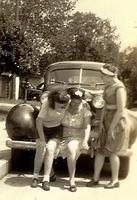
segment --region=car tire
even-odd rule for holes
[[[119,174],[119,178],[125,179],[128,175],[130,166],[130,157],[120,157],[120,165]]]
[[[31,150],[14,149],[13,149],[11,151],[10,167],[9,171],[12,172],[26,172],[24,171],[30,172],[30,171],[32,172],[33,171],[34,159],[35,152]]]
[[[130,157],[122,156],[120,158],[120,164],[119,173],[119,177],[120,179],[124,179],[128,176],[130,164]],[[103,165],[103,170],[102,170],[104,175],[111,176],[111,169],[110,162],[108,157],[106,157],[105,160],[104,167]]]

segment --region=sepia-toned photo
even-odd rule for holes
[[[41,200],[48,199],[52,200],[56,198],[70,200],[92,200],[112,200],[116,199],[133,200],[137,199],[137,192],[136,188],[137,182],[137,108],[137,16],[136,8],[137,4],[136,0],[48,0],[0,0],[0,200]]]

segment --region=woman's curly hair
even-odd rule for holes
[[[68,91],[66,91],[62,89],[59,89],[51,91],[48,95],[49,106],[54,109],[55,107],[55,102],[62,104],[64,104],[68,103],[70,98],[67,92]]]

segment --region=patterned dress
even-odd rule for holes
[[[112,138],[108,140],[108,132],[110,125],[117,110],[117,102],[116,95],[117,91],[119,88],[123,88],[125,90],[125,94],[126,92],[125,88],[122,82],[118,80],[116,82],[109,86],[105,88],[104,93],[104,98],[106,103],[106,107],[104,115],[103,124],[103,128],[102,132],[99,137],[99,145],[98,152],[107,155],[109,155],[113,153],[116,153],[121,150],[122,147],[124,142],[125,135],[125,131],[126,119],[123,111],[122,115],[121,113],[120,119],[114,129],[113,128],[114,134],[114,138]],[[109,105],[109,108],[107,108],[107,105]]]
[[[87,125],[86,123],[85,125],[85,119],[86,117],[90,117],[91,116],[91,112],[85,107],[83,103],[81,103],[79,107],[79,112],[75,114],[72,114],[68,111],[70,110],[66,110],[64,117],[62,121],[63,129],[63,137],[64,139],[69,141],[75,139],[82,140],[84,137],[84,131]]]
[[[67,154],[66,149],[67,145],[70,141],[75,140],[79,141],[79,150],[81,150],[81,144],[84,138],[85,134],[85,129],[87,126],[87,124],[85,122],[85,118],[93,116],[92,115],[90,111],[82,102],[79,107],[79,112],[75,114],[72,114],[68,111],[70,110],[66,110],[64,117],[62,121],[63,129],[63,139],[60,146],[60,153],[63,158],[65,158]],[[79,151],[79,153],[78,156],[80,153]]]

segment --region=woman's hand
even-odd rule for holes
[[[43,139],[40,138],[39,140],[39,144],[41,147],[45,147],[47,143],[46,142],[45,138]]]
[[[44,150],[46,146],[46,142],[44,140],[38,139],[36,141],[36,148],[38,148],[40,150]]]
[[[87,150],[89,149],[89,146],[87,141],[83,141],[82,144],[82,149]]]
[[[115,139],[115,131],[113,127],[110,127],[109,131],[108,129],[108,139],[107,137],[108,141],[110,141]]]
[[[104,126],[102,122],[99,126],[99,135],[102,134],[103,130],[104,132]]]

